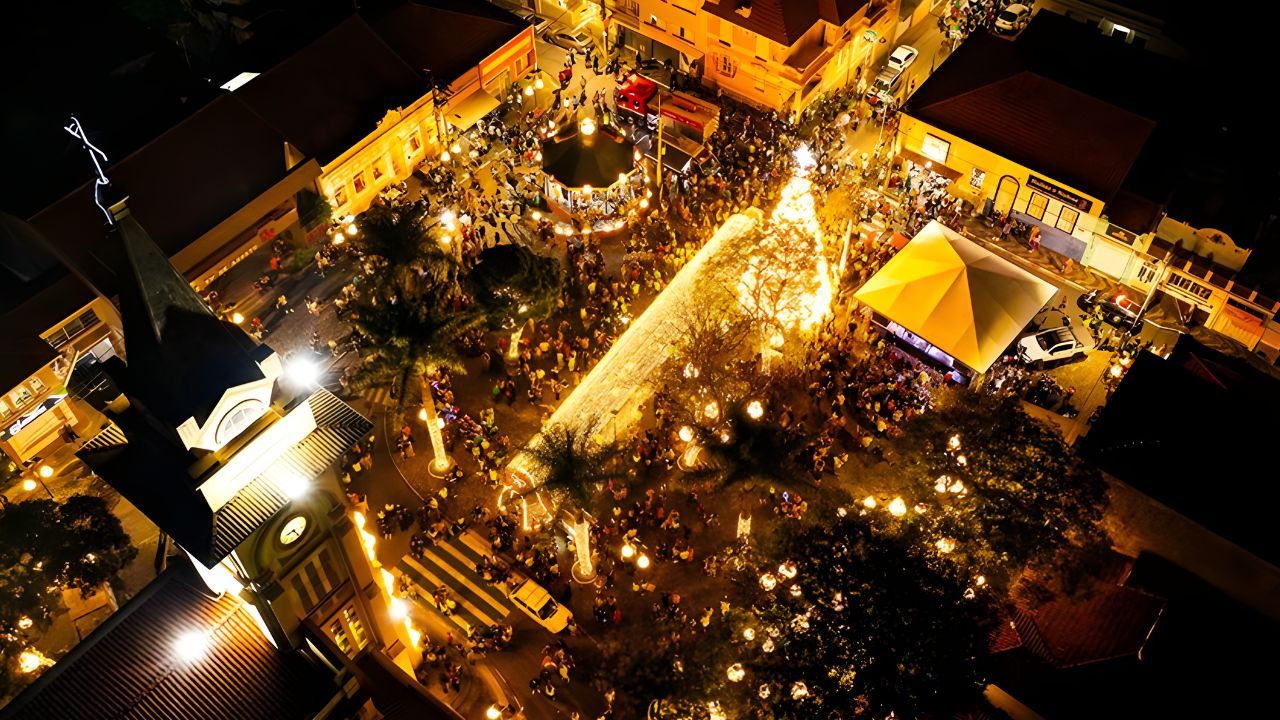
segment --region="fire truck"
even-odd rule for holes
[[[660,123],[665,165],[679,172],[684,172],[690,163],[704,154],[707,142],[718,126],[719,107],[682,92],[671,92],[656,81],[632,71],[617,87],[616,104],[620,119],[641,124],[655,135]],[[656,154],[646,147],[644,152],[652,156]]]

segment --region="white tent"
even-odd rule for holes
[[[1056,292],[1057,288],[967,239],[934,220],[925,227],[855,294],[856,299],[977,372],[985,372]]]

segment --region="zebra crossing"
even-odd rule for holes
[[[485,580],[476,572],[475,567],[489,552],[488,542],[477,534],[471,531],[428,547],[420,559],[407,554],[394,568],[394,574],[407,580],[412,600],[425,609],[439,612],[432,595],[441,584],[448,588],[451,599],[458,605],[446,617],[468,635],[480,629],[500,624],[515,608],[501,590]]]
[[[389,386],[380,386],[378,387],[371,387],[365,390],[361,393],[361,397],[374,409],[388,407],[394,405],[396,401],[392,394]]]

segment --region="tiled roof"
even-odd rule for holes
[[[173,566],[0,712],[4,720],[281,720],[311,717],[338,691],[331,675],[296,654],[279,652],[264,636],[240,600],[227,593],[215,599],[194,584],[201,583],[185,560],[178,558]],[[175,652],[175,642],[186,633],[207,633],[209,640],[205,653],[199,659],[184,659]]]
[[[923,83],[903,107],[905,113],[1056,180],[1064,182],[1107,201],[1115,195],[1144,148],[1157,123],[1125,107],[1138,108],[1142,103],[1121,106],[1116,89],[1082,76],[1085,69],[1057,67],[1040,56],[1044,48],[1019,47],[1036,36],[1012,42],[984,33],[975,33]]]
[[[326,165],[374,130],[389,109],[408,106],[429,91],[424,79],[389,47],[361,17],[353,15],[309,45],[235,91],[235,97],[244,102],[299,150]],[[272,157],[280,163],[280,150],[278,146]]]
[[[747,2],[740,0],[707,0],[703,6],[703,10],[722,19],[788,47],[797,41],[825,15],[828,20],[838,15],[849,16],[841,12],[853,4],[847,1],[834,3],[817,0],[754,0]],[[739,12],[739,7],[750,5],[750,12]]]
[[[1132,560],[1119,555],[1114,555],[1099,573],[1091,593],[1082,599],[1057,598],[1036,608],[1018,600],[1009,619],[993,632],[989,646],[994,654],[1022,648],[1051,667],[1065,668],[1136,655],[1141,651],[1165,607],[1165,600],[1121,583],[1132,566]]]

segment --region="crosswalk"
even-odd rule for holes
[[[429,547],[420,560],[408,554],[395,566],[395,573],[408,579],[412,600],[429,611],[438,611],[433,599],[433,592],[441,585],[446,586],[457,606],[447,618],[468,635],[482,628],[500,624],[515,608],[502,591],[482,578],[475,569],[480,560],[489,553],[488,542],[477,534],[471,531]]]
[[[395,400],[392,396],[391,390],[389,386],[382,386],[378,387],[372,387],[367,389],[361,393],[361,397],[369,404],[371,408],[379,408],[388,407],[395,404]]]

